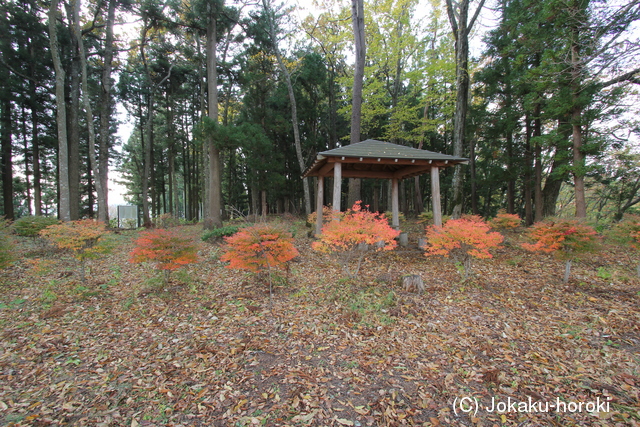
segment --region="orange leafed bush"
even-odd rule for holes
[[[79,260],[81,264],[81,280],[85,283],[85,260],[96,257],[101,253],[106,252],[109,248],[103,244],[103,236],[108,233],[105,224],[91,219],[86,219],[82,220],[65,222],[48,226],[39,232],[40,235],[56,244],[59,248],[69,250],[73,252],[75,258]]]
[[[349,211],[345,212],[341,219],[329,222],[322,229],[320,240],[312,243],[312,248],[318,251],[330,253],[343,253],[342,262],[344,268],[350,277],[357,275],[361,261],[368,247],[375,247],[381,243],[379,249],[390,250],[398,245],[394,239],[401,233],[389,226],[387,219],[382,215],[363,210],[359,200]],[[357,265],[354,271],[349,271],[349,263],[356,253],[360,254]]]
[[[528,231],[528,237],[535,242],[522,244],[523,249],[534,252],[537,251],[548,253],[559,251],[574,253],[581,252],[586,252],[592,250],[595,243],[597,233],[593,228],[576,219],[551,219],[534,224]]]
[[[498,213],[497,216],[489,221],[490,226],[496,229],[515,229],[521,225],[521,219],[518,215],[506,213],[506,211],[501,209]]]
[[[73,251],[74,255],[77,259],[82,260],[101,250],[96,245],[101,237],[107,233],[105,224],[91,219],[80,220],[51,225],[40,231],[40,235],[56,244],[59,248]]]
[[[293,243],[293,237],[290,233],[275,225],[262,223],[241,229],[235,234],[225,238],[226,244],[226,251],[220,259],[230,263],[227,267],[233,269],[240,269],[255,272],[265,271],[287,262],[296,257],[299,253]]]
[[[390,227],[384,215],[373,213],[362,209],[360,200],[354,204],[354,206],[344,214],[341,220],[328,223],[322,228],[322,234],[319,241],[313,243],[312,246],[315,250],[326,252],[335,252],[351,250],[362,244],[375,245],[379,242],[384,242],[382,249],[389,250],[394,248],[397,244],[394,239],[399,235],[400,232]]]
[[[490,226],[479,217],[467,217],[459,219],[452,219],[448,221],[441,227],[432,226],[428,227],[426,235],[428,242],[425,255],[429,256],[434,255],[438,255],[449,256],[449,254],[457,250],[472,257],[481,259],[492,258],[491,249],[495,248],[503,241],[503,237],[499,233],[490,231]]]
[[[135,242],[136,246],[130,254],[130,263],[152,262],[156,264],[156,269],[170,271],[198,261],[197,253],[198,247],[196,242],[191,238],[182,236],[176,229],[157,229],[153,230],[141,232]]]

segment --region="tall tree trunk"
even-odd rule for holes
[[[573,168],[575,201],[576,209],[575,216],[578,218],[587,218],[584,177],[585,175],[585,158],[582,152],[583,139],[582,128],[582,107],[580,99],[581,83],[584,71],[582,61],[580,55],[578,22],[572,28],[571,55],[571,60],[572,104],[573,102],[571,121],[572,125],[573,157]],[[579,12],[577,6],[576,9],[576,16]]]
[[[27,125],[28,116],[26,112],[26,104],[22,103],[22,107],[21,122],[23,142],[24,148],[23,152],[24,160],[24,169],[27,211],[29,216],[33,215],[32,208],[32,198],[31,175],[30,165],[32,157],[29,148]]]
[[[524,156],[525,164],[523,174],[523,194],[525,209],[525,216],[524,214],[525,224],[528,226],[533,224],[533,193],[532,191],[534,184],[532,176],[532,172],[534,167],[533,162],[533,153],[531,141],[532,132],[531,119],[528,112],[525,116],[525,151]]]
[[[555,216],[556,212],[556,204],[562,185],[569,176],[567,170],[569,165],[570,151],[570,147],[566,145],[570,138],[572,130],[566,117],[558,121],[558,133],[560,136],[560,141],[556,145],[556,150],[554,154],[551,169],[548,175],[542,192],[543,200],[543,217]]]
[[[103,182],[100,176],[96,155],[95,136],[93,113],[89,95],[88,76],[87,66],[85,52],[80,23],[80,0],[75,0],[73,16],[75,35],[78,46],[78,51],[80,60],[80,64],[82,85],[82,98],[84,106],[88,131],[89,153],[89,157],[90,165],[94,179],[96,189],[98,206],[98,220],[108,224],[108,208],[106,205],[105,189],[103,187]]]
[[[350,138],[350,144],[361,142],[361,119],[362,97],[366,51],[364,12],[364,0],[352,0],[352,14],[351,14],[354,38],[355,50],[355,65],[353,86],[352,93],[352,108]],[[348,203],[347,207],[351,207],[356,201],[361,200],[361,180],[352,178],[349,180]]]
[[[269,0],[262,0],[264,11],[267,16],[269,28],[269,33],[275,55],[280,69],[284,77],[288,92],[291,109],[295,148],[298,164],[302,174],[306,169],[306,167],[302,151],[297,113],[297,104],[290,74],[283,60],[277,41],[276,27]],[[306,176],[303,180],[304,203],[306,216],[311,214],[311,193],[309,185],[309,180]]]
[[[29,87],[30,91],[31,127],[32,125],[32,151],[33,173],[33,185],[34,207],[34,215],[42,215],[42,199],[41,180],[40,157],[39,134],[39,123],[37,109],[38,111],[36,86],[34,81],[30,81]],[[32,75],[35,74],[32,66]]]
[[[153,93],[152,89],[148,95],[147,103],[147,115],[144,122],[143,151],[143,171],[141,181],[142,200],[143,210],[142,214],[143,218],[143,226],[147,227],[151,227],[151,219],[149,201],[149,181],[151,169],[152,155],[152,151],[151,136],[153,129],[152,123],[153,119]],[[145,26],[142,31],[143,36],[140,46],[140,52],[146,75],[147,84],[150,88],[152,86],[150,70],[146,60],[145,49],[147,28],[145,22]],[[140,117],[142,124],[142,111]]]
[[[68,175],[70,199],[70,210],[71,220],[77,220],[80,216],[80,107],[81,64],[80,59],[79,46],[74,26],[74,9],[72,3],[64,3],[69,21],[69,32],[71,37],[70,44],[70,52],[71,58],[67,75],[69,82],[69,89],[67,103],[68,153],[69,158],[68,163]]]
[[[102,184],[102,196],[105,208],[105,212],[98,211],[98,220],[109,222],[108,216],[109,212],[108,207],[108,178],[109,158],[110,136],[110,129],[112,109],[111,107],[112,97],[111,91],[112,87],[111,75],[112,71],[114,51],[114,38],[113,29],[115,20],[116,0],[109,0],[108,5],[106,27],[104,50],[103,67],[101,79],[100,106],[100,122],[98,156],[98,163],[99,179]]]
[[[206,214],[204,224],[205,228],[210,229],[222,226],[222,210],[221,166],[220,151],[215,145],[214,136],[210,135],[207,142],[208,162],[208,196]],[[208,117],[213,123],[218,124],[218,99],[217,76],[217,60],[216,56],[217,40],[216,34],[217,28],[216,20],[218,11],[210,11],[209,20],[207,27],[206,56],[207,60],[206,68],[207,72]]]
[[[533,129],[533,137],[535,138],[534,149],[534,173],[535,177],[534,194],[534,222],[542,221],[544,217],[544,201],[542,187],[542,149],[540,139],[542,132],[541,105],[538,102],[534,108]]]
[[[14,213],[13,192],[13,174],[12,151],[12,131],[11,108],[11,100],[8,93],[5,93],[1,102],[0,125],[2,132],[0,136],[1,144],[1,167],[3,195],[3,212],[6,219],[13,220],[15,217]]]
[[[70,206],[70,195],[68,175],[69,169],[69,164],[66,119],[66,108],[64,104],[65,96],[65,72],[62,66],[58,45],[57,30],[58,0],[51,0],[48,16],[50,46],[55,73],[56,113],[58,144],[59,205],[59,210],[58,215],[61,220],[68,221],[71,219]]]
[[[476,138],[474,137],[470,142],[470,148],[469,155],[470,161],[469,165],[470,171],[471,198],[471,207],[473,215],[479,215],[476,174],[475,147],[476,149]]]
[[[455,3],[451,0],[446,0],[448,16],[455,41],[456,71],[456,104],[454,118],[453,145],[453,156],[462,157],[465,138],[466,117],[468,108],[468,97],[470,82],[468,67],[468,59],[469,51],[468,38],[485,0],[481,0],[471,20],[468,17],[470,0],[463,0]],[[463,201],[463,177],[462,168],[459,164],[454,167],[453,188],[453,205],[452,218],[458,218],[462,215]]]
[[[0,87],[0,173],[2,182],[3,212],[6,218],[12,220],[14,219],[13,186],[12,139],[12,128],[11,107],[12,93],[8,80],[10,75],[8,70],[5,66],[0,66],[0,79],[2,83]],[[9,26],[8,7],[2,7],[0,10],[0,27],[2,31],[0,35],[0,52],[7,52],[12,46],[11,34],[8,30]]]

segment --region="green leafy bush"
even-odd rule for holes
[[[215,241],[223,239],[224,237],[228,237],[233,235],[239,231],[242,226],[236,226],[231,225],[227,226],[221,227],[206,231],[201,237],[202,241]]]
[[[9,230],[9,226],[10,222],[3,218],[0,221],[0,268],[4,268],[10,265],[14,258],[14,244],[13,240],[10,235]]]
[[[498,212],[497,216],[489,221],[490,226],[495,229],[510,230],[518,228],[521,224],[522,220],[518,215],[514,214],[510,214],[502,209]]]
[[[634,215],[625,215],[624,219],[613,227],[607,234],[607,238],[619,245],[627,248],[639,253],[640,251],[640,216]],[[639,278],[640,276],[640,262],[636,268],[636,272]]]
[[[167,213],[160,215],[156,218],[154,222],[156,227],[161,228],[169,228],[176,227],[182,225],[180,219],[174,216],[170,213]]]
[[[16,234],[26,237],[36,237],[40,235],[40,232],[49,226],[56,224],[59,222],[56,218],[40,216],[26,216],[20,218],[13,223],[13,228]]]

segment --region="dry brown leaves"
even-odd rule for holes
[[[1,273],[0,318],[3,336],[0,351],[0,424],[18,426],[87,425],[104,426],[481,426],[633,426],[639,424],[639,280],[633,276],[634,261],[615,248],[573,266],[573,278],[568,286],[561,283],[562,263],[550,257],[526,253],[513,244],[499,251],[495,259],[474,263],[475,277],[463,283],[451,259],[425,258],[419,251],[403,250],[373,255],[364,265],[359,281],[345,281],[333,259],[309,250],[309,239],[297,239],[301,256],[292,264],[287,285],[281,277],[270,308],[268,288],[253,276],[228,270],[217,259],[217,247],[203,245],[202,262],[172,276],[171,285],[163,286],[151,268],[127,264],[133,234],[118,235],[118,251],[90,264],[89,284],[80,284],[73,258],[22,241],[22,261]],[[540,406],[497,412],[488,411],[495,402],[583,403],[608,401],[608,410],[542,411]],[[421,295],[404,292],[397,278],[404,274],[421,274],[428,291]],[[184,230],[198,239],[200,229],[190,226]]]

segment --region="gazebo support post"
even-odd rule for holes
[[[317,195],[316,208],[317,212],[316,225],[316,235],[320,235],[321,233],[323,222],[323,211],[324,189],[324,176],[318,176],[317,191]]]
[[[340,213],[341,208],[340,204],[341,198],[342,173],[342,163],[336,162],[334,166],[334,178],[333,201],[333,210]]]
[[[432,201],[433,219],[435,227],[442,227],[441,199],[440,197],[439,166],[431,166],[431,183]]]
[[[396,230],[400,230],[399,223],[399,181],[397,178],[393,178],[392,181],[392,227]]]

